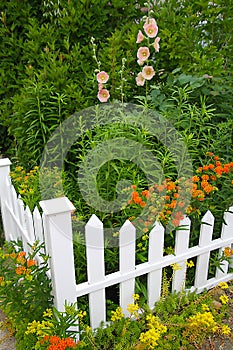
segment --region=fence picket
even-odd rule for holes
[[[198,288],[205,286],[207,282],[208,273],[209,267],[210,251],[207,251],[197,257],[196,269],[195,280],[195,287]],[[201,229],[200,228],[199,246],[202,247],[208,247],[210,244],[212,240],[214,222],[214,218],[211,212],[207,211],[202,220]]]
[[[126,273],[135,269],[135,250],[136,230],[132,223],[128,219],[121,228],[119,234],[119,259],[120,273],[122,274]],[[135,286],[135,280],[133,277],[132,279],[128,279],[120,283],[120,305],[125,315],[129,317],[129,311],[127,310],[127,306],[133,303],[133,297]]]
[[[230,207],[224,214],[222,227],[221,236],[222,239],[226,239],[231,237],[232,236],[233,226],[233,207]],[[216,269],[216,276],[215,274],[216,279],[220,279],[226,275],[228,271],[229,265],[229,264],[226,260],[224,261],[223,261],[221,265],[221,269],[219,268]],[[221,247],[219,250],[219,257],[221,257],[226,247]],[[232,249],[232,246],[228,247]]]
[[[160,261],[163,256],[164,242],[164,227],[158,222],[156,222],[155,225],[151,231],[149,237],[149,243],[148,260],[149,264]],[[155,303],[160,299],[161,292],[162,272],[162,267],[156,270],[148,273],[147,281],[148,299],[148,307],[153,308]]]
[[[190,230],[191,223],[189,218],[187,217],[181,221],[180,226],[181,224],[181,229],[178,229],[176,232],[175,248],[174,253],[176,255],[182,255],[182,253],[186,252],[188,248],[189,244]],[[173,274],[172,287],[172,291],[176,291],[178,292],[185,288],[185,280],[187,267],[186,262],[185,260],[182,260],[177,263],[179,264],[180,269],[176,270],[175,268]]]
[[[88,284],[97,283],[105,278],[104,255],[104,239],[103,224],[96,215],[93,215],[87,223],[85,228],[86,246],[87,266]],[[99,289],[89,294],[90,316],[90,321],[91,327],[95,328],[99,327],[101,321],[106,321],[106,310],[105,289]]]
[[[44,242],[43,230],[42,219],[39,211],[37,207],[36,206],[33,212],[33,219],[35,235],[35,239],[41,241],[39,242]]]

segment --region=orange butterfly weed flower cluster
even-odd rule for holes
[[[73,339],[69,337],[67,338],[60,338],[60,337],[55,335],[51,336],[46,335],[40,342],[42,346],[44,345],[46,346],[46,350],[62,350],[73,349],[77,349],[79,343],[82,343],[80,342],[76,343]]]
[[[192,197],[197,199],[199,201],[204,201],[205,197],[214,192],[218,190],[217,186],[220,179],[225,175],[229,176],[233,175],[233,162],[227,163],[222,163],[217,155],[216,157],[211,151],[206,154],[211,158],[211,163],[198,168],[196,172],[197,175],[193,176],[193,184]],[[230,183],[233,184],[233,179]]]
[[[31,267],[32,267],[36,265],[36,260],[26,257],[26,252],[22,251],[21,252],[8,254],[5,254],[5,258],[7,259],[8,258],[12,259],[16,265],[15,273],[18,275],[27,275],[27,276],[31,274]]]

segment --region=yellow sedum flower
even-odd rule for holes
[[[225,282],[221,282],[217,285],[222,289],[227,289],[229,287],[227,283]]]
[[[221,333],[225,335],[229,335],[231,332],[231,330],[229,326],[227,325],[222,325],[221,329]]]
[[[81,320],[87,315],[86,311],[81,310],[78,312],[78,316],[79,320]]]
[[[219,298],[222,303],[223,304],[227,304],[229,300],[228,296],[224,294],[225,295],[221,295]]]
[[[119,307],[114,311],[111,311],[112,315],[111,317],[111,321],[116,322],[114,321],[122,320],[120,319],[124,318],[124,313],[123,315],[122,309],[123,308]]]
[[[127,311],[129,311],[129,313],[135,316],[137,315],[137,310],[138,312],[139,307],[138,303],[134,304],[134,303],[130,304],[129,304],[127,308]]]
[[[210,312],[203,312],[205,313],[198,312],[197,314],[189,317],[187,321],[188,321],[187,327],[191,330],[193,330],[194,331],[199,329],[203,329],[203,331],[207,331],[216,332],[218,328],[217,325],[217,324],[212,313]]]
[[[202,304],[201,307],[202,305],[202,310],[205,311],[209,311],[209,308],[207,304]]]
[[[158,341],[162,334],[167,332],[167,327],[160,323],[159,319],[154,316],[155,315],[150,314],[146,316],[147,325],[148,329],[146,332],[142,332],[140,335],[140,342],[146,344],[149,348],[150,349],[154,349],[154,347],[158,345]]]

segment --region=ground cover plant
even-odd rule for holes
[[[173,276],[169,278],[165,269],[163,278],[161,299],[155,305],[154,309],[150,310],[138,294],[133,294],[134,302],[128,305],[129,316],[125,317],[120,306],[111,312],[109,324],[92,331],[87,322],[87,311],[72,305],[65,304],[65,312],[58,312],[51,304],[52,299],[50,285],[45,273],[48,268],[48,257],[42,254],[44,261],[40,267],[34,258],[39,249],[44,248],[36,244],[31,247],[31,254],[25,252],[19,242],[11,242],[5,244],[0,253],[1,267],[0,276],[1,306],[8,316],[8,326],[17,338],[16,349],[19,350],[92,349],[149,349],[170,349],[174,350],[187,349],[200,349],[207,338],[212,341],[217,337],[223,340],[230,339],[231,329],[228,323],[227,316],[232,302],[231,297],[233,285],[223,282],[214,288],[199,295],[184,290],[179,293],[170,294],[169,289]],[[175,263],[172,267],[173,273],[180,267]],[[191,260],[187,264],[188,268],[192,268],[193,264]],[[15,293],[15,288],[20,289],[21,293]],[[77,332],[79,332],[79,340],[77,340]]]

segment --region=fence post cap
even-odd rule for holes
[[[0,160],[0,167],[10,166],[12,164],[10,160],[7,158],[3,158],[1,159]]]
[[[60,197],[58,198],[41,201],[39,203],[45,215],[53,215],[62,213],[66,212],[70,212],[74,210],[75,210],[75,208],[71,202],[67,197]]]

